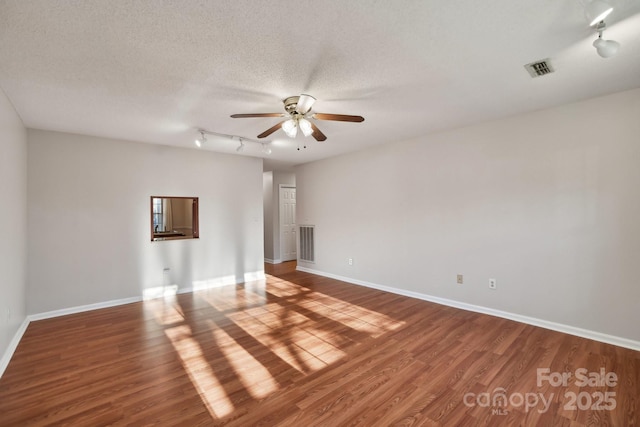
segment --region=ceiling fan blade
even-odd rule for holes
[[[253,114],[234,114],[229,117],[236,118],[246,118],[267,117],[283,117],[287,116],[283,113],[257,113]]]
[[[318,113],[314,113],[311,117],[315,119],[322,120],[340,121],[353,122],[363,122],[364,120],[363,116],[348,115],[334,114]]]
[[[318,141],[321,142],[321,141],[325,141],[327,138],[319,129],[316,125],[310,122],[311,126],[313,130],[312,136]]]
[[[303,115],[310,111],[312,107],[316,100],[317,99],[312,96],[304,94],[301,94],[298,99],[295,111],[298,113]]]
[[[282,124],[284,121],[281,122],[273,126],[267,130],[257,136],[257,138],[264,138],[270,135],[276,131],[281,128]]]

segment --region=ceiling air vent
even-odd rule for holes
[[[543,60],[528,64],[524,66],[533,78],[545,75],[554,72],[554,70],[550,63],[550,59]]]

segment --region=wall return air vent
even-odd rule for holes
[[[299,260],[312,263],[315,262],[315,252],[314,225],[301,225],[299,234],[300,240]]]
[[[528,71],[532,78],[543,76],[555,72],[551,64],[549,59],[543,59],[545,60],[538,61],[528,64],[523,67]]]

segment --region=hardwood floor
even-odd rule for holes
[[[640,353],[634,351],[506,320],[352,285],[294,270],[295,262],[267,267],[268,282],[225,287],[34,322],[30,324],[0,382],[0,426],[72,425],[77,426],[121,425],[346,426],[426,425],[461,426],[485,425],[568,426],[598,425],[637,426],[640,395]],[[563,384],[561,374],[571,374]]]

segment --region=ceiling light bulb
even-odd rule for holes
[[[306,137],[310,136],[313,132],[313,130],[311,124],[307,119],[301,118],[298,122],[300,128],[305,137]]]
[[[594,41],[593,45],[596,49],[599,56],[603,58],[608,58],[614,55],[618,52],[620,45],[618,42],[611,40],[606,40],[599,38]]]
[[[297,135],[297,125],[295,120],[294,119],[290,119],[282,123],[282,128],[287,135],[291,138],[295,138]]]
[[[592,26],[603,20],[613,11],[613,7],[604,0],[592,0],[586,7],[586,13],[588,21],[590,26]]]

